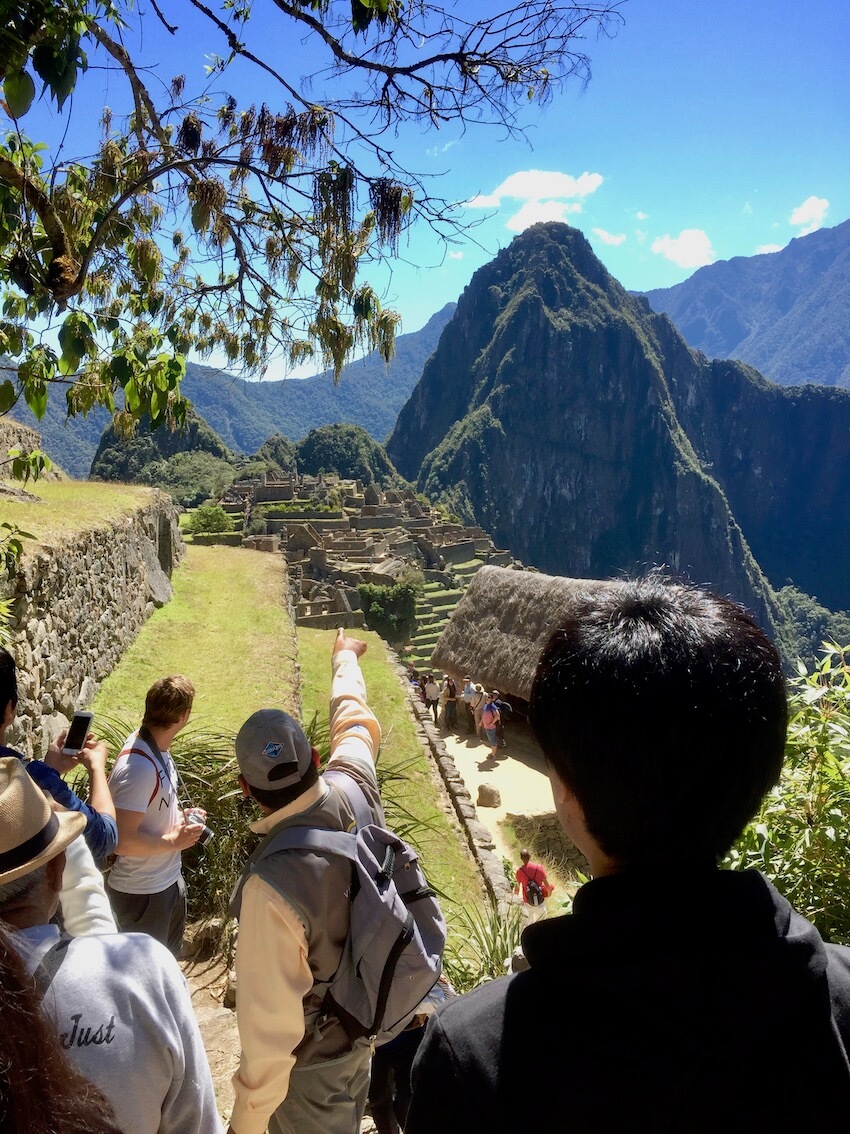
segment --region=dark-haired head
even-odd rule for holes
[[[538,664],[531,695],[530,720],[550,766],[579,802],[588,832],[608,857],[622,864],[655,864],[661,855],[684,861],[717,860],[729,849],[779,776],[783,757],[787,714],[785,683],[777,651],[751,617],[739,605],[695,587],[654,577],[616,584],[583,597],[566,623],[551,636]]]

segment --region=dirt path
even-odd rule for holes
[[[516,852],[507,842],[499,825],[508,813],[533,813],[553,810],[551,789],[544,767],[543,757],[527,725],[522,722],[508,724],[506,731],[507,748],[499,749],[494,760],[489,758],[489,745],[473,736],[442,731],[446,746],[475,803],[480,783],[486,783],[498,788],[502,802],[498,808],[478,807],[480,821],[491,831],[497,854],[512,860]]]

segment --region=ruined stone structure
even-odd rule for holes
[[[484,564],[521,568],[507,551],[497,549],[489,535],[479,527],[447,522],[442,514],[409,491],[386,490],[330,475],[311,476],[292,474],[279,481],[246,482],[233,485],[220,503],[234,517],[242,515],[246,529],[257,530],[256,518],[261,517],[266,534],[246,536],[243,543],[256,549],[283,552],[287,559],[297,624],[319,628],[363,626],[358,587],[360,583],[391,584],[415,571],[421,574],[425,586],[417,604],[418,633],[411,645],[411,655],[420,664],[428,665],[431,649],[469,579]]]

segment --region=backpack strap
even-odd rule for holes
[[[343,771],[330,771],[323,774],[323,778],[336,785],[343,793],[355,816],[355,832],[336,831],[308,826],[282,826],[272,829],[261,841],[252,853],[231,894],[230,907],[231,913],[238,918],[242,888],[250,875],[257,872],[257,866],[265,858],[280,851],[301,849],[336,855],[347,859],[353,863],[357,861],[355,833],[375,821],[365,795],[357,782]]]
[[[138,747],[122,751],[121,755],[125,755],[136,754],[141,756],[147,760],[155,769],[155,784],[154,789],[148,800],[148,807],[154,799],[160,787],[159,775],[159,771],[156,763],[148,753]]]
[[[45,952],[37,966],[31,974],[36,987],[37,993],[40,999],[44,998],[67,955],[68,948],[73,938],[68,934],[62,934],[59,939]]]

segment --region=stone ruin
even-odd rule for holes
[[[386,490],[330,475],[310,476],[293,473],[278,481],[236,482],[221,500],[222,506],[235,517],[241,514],[246,529],[257,516],[263,517],[264,534],[245,536],[242,545],[265,551],[282,552],[287,559],[296,624],[319,628],[358,627],[364,624],[358,588],[361,583],[391,585],[413,569],[421,573],[427,584],[453,594],[463,589],[472,573],[485,563],[518,568],[508,551],[497,549],[489,535],[479,527],[446,522],[440,513],[409,491]]]

